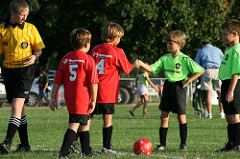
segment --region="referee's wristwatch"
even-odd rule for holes
[[[37,55],[39,54],[33,54],[36,56],[36,60],[37,60],[39,56]]]

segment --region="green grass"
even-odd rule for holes
[[[188,135],[187,141],[188,151],[182,153],[179,149],[180,140],[179,135],[179,126],[176,118],[176,114],[170,114],[169,129],[167,139],[167,149],[163,152],[154,150],[150,156],[134,156],[132,148],[135,141],[140,138],[145,138],[151,141],[154,149],[159,142],[159,137],[158,133],[160,125],[160,112],[158,109],[158,103],[149,105],[146,118],[142,118],[142,107],[135,112],[136,118],[131,117],[128,111],[134,106],[132,105],[117,105],[113,121],[113,127],[114,127],[112,139],[113,147],[119,153],[116,155],[110,155],[98,153],[102,147],[102,116],[95,116],[92,121],[90,134],[91,140],[91,145],[97,156],[93,158],[100,158],[104,159],[109,158],[150,158],[167,158],[178,159],[183,158],[194,159],[199,158],[203,159],[236,158],[240,158],[240,153],[214,153],[216,149],[222,148],[227,140],[227,125],[225,119],[219,119],[219,113],[218,106],[213,106],[213,119],[200,118],[197,116],[191,106],[187,106],[187,113]],[[50,111],[46,106],[43,109],[27,107],[26,112],[28,120],[28,127],[30,144],[32,148],[32,151],[27,153],[15,153],[16,146],[19,142],[18,134],[15,135],[12,146],[11,151],[8,155],[4,155],[0,154],[0,158],[23,159],[36,159],[34,158],[48,159],[55,158],[60,149],[63,138],[68,125],[68,114],[66,109],[60,109],[55,112]],[[0,139],[2,142],[5,137],[10,113],[10,107],[0,108],[1,115],[0,118]],[[74,158],[79,158],[79,155],[73,153],[70,155]]]

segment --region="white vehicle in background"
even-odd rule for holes
[[[39,78],[40,77],[35,78],[31,89],[29,94],[28,103],[27,105],[32,106],[37,106],[39,102],[39,86],[38,82]],[[63,86],[60,86],[61,100],[61,102],[64,102],[64,91]],[[53,82],[54,78],[53,80],[54,77],[50,75],[49,78],[51,88],[54,88],[53,87]],[[48,91],[48,98],[51,99],[51,95],[52,89],[51,89],[49,93]],[[43,101],[45,101],[44,99]],[[55,74],[54,75],[55,77]]]
[[[39,77],[36,77],[34,80],[32,87],[29,94],[29,97],[27,105],[30,106],[37,106],[39,102],[39,85],[38,83]],[[5,86],[3,80],[3,78],[0,78],[0,107],[4,107],[7,102],[6,97],[6,93]],[[52,87],[54,76],[55,78],[56,70],[49,70],[49,72],[48,74],[51,86]],[[60,87],[61,97],[61,101],[64,102],[64,91],[62,86]],[[51,96],[51,90],[48,94],[49,100]]]
[[[5,85],[3,83],[3,79],[0,79],[0,107],[4,107],[7,101],[6,98],[6,94]]]

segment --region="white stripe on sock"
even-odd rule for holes
[[[27,120],[26,115],[25,117],[21,119],[20,125],[26,124],[27,122]]]
[[[9,123],[11,123],[17,126],[18,128],[20,124],[20,119],[13,117],[12,116],[9,120]]]

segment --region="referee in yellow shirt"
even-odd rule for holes
[[[35,70],[33,65],[42,52],[41,50],[45,47],[43,42],[35,26],[29,23],[25,22],[29,13],[29,7],[28,3],[24,0],[13,0],[10,5],[10,9],[11,17],[6,19],[4,23],[0,24],[0,52],[5,54],[5,59],[3,65],[3,76],[7,94],[7,99],[11,105],[12,109],[11,114],[9,121],[7,133],[6,137],[3,143],[0,144],[0,152],[4,154],[8,154],[10,150],[12,140],[17,130],[18,130],[21,143],[18,145],[17,150],[18,152],[31,150],[28,140],[27,125],[27,119],[25,113],[24,104],[25,100],[28,96],[30,90],[34,79],[34,74]]]

